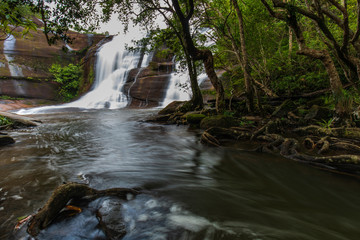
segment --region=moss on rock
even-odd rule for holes
[[[238,123],[235,118],[228,116],[221,115],[218,115],[214,116],[206,117],[201,121],[200,126],[200,128],[205,129],[207,129],[213,127],[224,127],[224,128],[237,126],[238,124]]]
[[[186,119],[189,124],[199,124],[206,116],[204,114],[196,113],[188,113],[190,114],[186,114]]]

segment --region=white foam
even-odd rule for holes
[[[181,215],[176,214],[168,216],[168,220],[169,220],[171,224],[173,224],[177,226],[193,232],[198,232],[200,231],[211,224],[207,219],[199,216],[189,215]]]

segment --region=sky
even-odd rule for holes
[[[108,31],[110,35],[117,35],[118,33],[122,33],[124,29],[123,26],[117,18],[116,16],[112,16],[112,17],[109,22],[100,24],[100,29],[96,31],[100,33],[106,33],[104,32]]]

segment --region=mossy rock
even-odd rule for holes
[[[181,106],[186,102],[182,101],[174,101],[169,104],[157,114],[162,115],[164,115],[171,114],[177,111],[180,106]]]
[[[239,125],[235,118],[229,116],[219,115],[215,115],[217,116],[204,117],[200,123],[200,128],[205,129],[207,129],[213,127],[218,127],[227,128],[237,126]]]
[[[206,116],[204,114],[196,113],[188,113],[190,114],[186,114],[186,119],[189,124],[199,124]]]

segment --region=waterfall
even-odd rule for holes
[[[183,72],[179,72],[174,71],[171,75],[168,85],[166,95],[160,107],[165,107],[173,101],[186,101],[191,99],[192,93],[191,94],[190,78],[187,70]],[[202,72],[197,78],[199,87],[208,77],[206,73]],[[202,28],[198,30],[199,34],[205,35],[211,34],[212,30],[208,28]],[[207,36],[203,46],[209,47],[215,44],[213,40]],[[175,69],[179,69],[179,65],[177,62]],[[176,59],[174,57],[173,61]]]
[[[15,58],[11,55],[14,53],[15,49],[16,39],[13,35],[9,35],[7,39],[4,42],[4,48],[3,48],[5,59],[7,60],[9,69],[11,76],[16,77],[23,77],[22,68],[13,63],[14,59]]]
[[[58,111],[58,109],[80,108],[81,109],[99,109],[103,108],[114,109],[123,108],[128,105],[128,96],[123,92],[123,88],[126,82],[130,70],[136,68],[139,64],[142,66],[149,63],[150,55],[145,55],[142,63],[138,63],[141,57],[141,52],[127,51],[126,46],[131,44],[133,40],[141,38],[139,31],[135,31],[136,36],[130,34],[114,36],[113,40],[105,44],[98,50],[97,55],[95,74],[96,73],[94,84],[91,91],[79,99],[73,102],[56,106],[51,106],[36,108],[19,110],[17,113],[22,114],[37,114],[52,111]]]
[[[92,90],[84,96],[78,100],[69,104],[66,104],[67,107],[90,108],[105,108],[114,109],[126,107],[128,103],[128,96],[123,93],[123,88],[128,76],[130,70],[137,67],[140,57],[140,52],[128,51],[126,49],[126,44],[131,44],[131,39],[127,39],[122,35],[118,35],[113,38],[113,40],[106,44],[104,44],[98,52],[96,66],[96,75],[94,84]]]
[[[186,101],[191,99],[191,92],[190,79],[188,71],[187,70],[183,72],[179,72],[173,71],[170,78],[167,88],[166,94],[164,99],[162,103],[161,102],[161,107],[165,107],[170,103],[174,101]],[[208,78],[207,77],[206,73],[203,73],[198,76],[198,83],[199,85],[204,81]],[[176,64],[177,67],[180,64]]]

